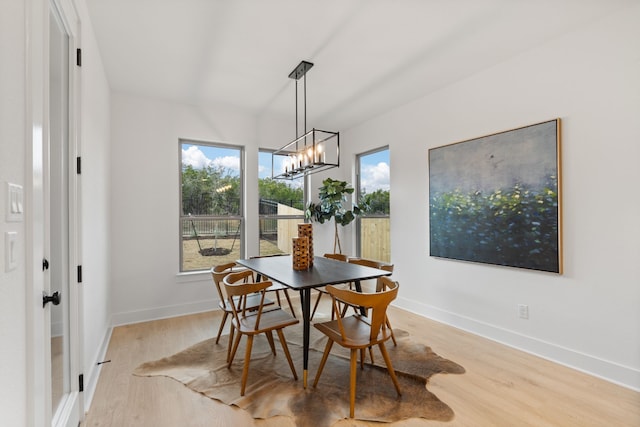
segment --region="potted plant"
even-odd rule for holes
[[[319,189],[319,203],[310,202],[305,211],[305,217],[321,224],[334,218],[334,253],[342,253],[341,245],[338,230],[338,224],[345,226],[349,224],[354,220],[356,215],[360,215],[366,211],[365,206],[359,206],[354,204],[352,210],[347,210],[342,204],[347,201],[347,195],[352,194],[355,190],[345,181],[334,180],[330,178],[323,180],[323,184]]]

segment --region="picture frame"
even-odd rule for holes
[[[563,264],[562,251],[561,154],[561,120],[557,118],[551,120],[430,149],[429,154],[429,224],[430,256],[549,272],[562,274]]]

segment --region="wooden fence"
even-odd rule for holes
[[[300,223],[304,223],[304,218],[297,219],[290,219],[286,220],[282,219],[278,220],[277,246],[283,253],[292,253],[292,238],[298,236],[298,232],[297,225]],[[303,216],[304,212],[302,210],[280,204],[278,206],[278,215],[299,215]]]
[[[239,230],[240,220],[236,219],[219,219],[191,217],[182,218],[181,224],[182,238],[194,238],[196,235],[196,231],[199,237],[216,237],[220,238],[235,237],[239,236],[240,228]]]
[[[372,218],[362,217],[361,222],[361,257],[390,263],[390,221],[388,217],[382,218]],[[283,253],[291,253],[292,238],[297,236],[297,225],[304,222],[302,210],[279,204],[278,209],[278,215],[301,216],[301,218],[285,219],[260,219],[261,238],[269,236],[274,236],[273,241]],[[198,235],[202,237],[235,238],[239,237],[239,220],[184,218],[182,222],[182,236],[187,239],[195,237],[193,226],[195,225]],[[278,236],[276,243],[274,234]]]
[[[365,218],[360,218],[361,222],[361,257],[364,258],[387,262],[391,262],[390,253],[390,220],[388,217],[382,218]]]

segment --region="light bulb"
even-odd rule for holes
[[[317,148],[318,160],[319,163],[324,163],[325,161],[325,153],[323,149],[323,145],[322,144],[318,144]]]

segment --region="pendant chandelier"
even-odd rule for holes
[[[296,138],[278,150],[272,152],[272,179],[293,179],[308,175],[339,166],[339,132],[326,131],[313,128],[307,131],[306,114],[306,74],[315,64],[303,60],[289,75],[289,78],[296,80],[296,88],[295,92],[296,100],[295,104],[296,116]],[[298,81],[303,78],[303,132],[299,135],[298,90]]]

